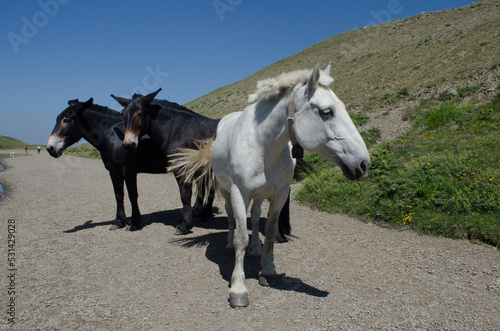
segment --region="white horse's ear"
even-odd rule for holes
[[[313,94],[316,89],[317,88],[320,76],[320,70],[319,63],[317,63],[310,77],[307,82],[307,92],[310,98]]]
[[[324,74],[330,75],[331,66],[331,62],[330,61],[327,67],[326,67],[324,71],[326,73]]]

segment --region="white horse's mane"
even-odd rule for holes
[[[268,78],[257,82],[257,87],[255,92],[249,96],[248,101],[249,104],[255,103],[259,100],[277,100],[286,92],[290,91],[298,85],[304,85],[308,80],[313,70],[304,70],[297,70],[286,73],[283,73],[278,76],[272,78]],[[320,70],[319,84],[325,87],[327,87],[335,80],[329,75],[330,65],[324,70]]]

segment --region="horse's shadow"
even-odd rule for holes
[[[167,226],[171,226],[176,227],[181,217],[181,212],[179,208],[174,210],[160,211],[142,215],[142,228],[146,227],[154,223],[158,223],[163,224]],[[113,221],[112,220],[108,221],[96,222],[92,220],[88,220],[83,224],[75,226],[74,228],[63,231],[65,233],[73,233],[78,231],[91,229],[97,227],[107,226],[111,226]],[[126,222],[129,226],[132,217],[127,217]]]
[[[173,240],[172,243],[180,245],[187,248],[194,247],[206,246],[206,257],[211,261],[218,265],[220,273],[224,280],[230,283],[232,272],[234,267],[235,255],[234,250],[230,249],[226,249],[227,231],[222,232],[212,233],[194,237],[190,236]],[[297,278],[289,277],[283,274],[275,278],[277,279],[270,284],[270,287],[281,290],[298,292],[317,297],[325,297],[329,295],[329,292],[318,289],[303,282]],[[249,256],[245,255],[244,271],[247,279],[259,279],[260,261],[260,257]],[[216,217],[210,222],[202,223],[209,225],[208,223],[220,224],[227,225],[227,217]]]
[[[234,266],[235,255],[233,250],[226,249],[227,231],[223,231],[197,236],[190,235],[187,237],[180,237],[171,241],[172,243],[180,245],[187,248],[192,247],[206,246],[206,257],[211,261],[219,266],[220,274],[229,284]],[[329,292],[318,289],[304,283],[298,278],[288,277],[283,274],[270,284],[271,287],[280,290],[293,291],[306,294],[317,297],[325,297],[329,295]],[[161,211],[142,215],[142,222],[144,228],[154,223],[158,223],[175,228],[181,217],[181,209],[175,209],[173,210]],[[221,230],[227,230],[228,226],[228,222],[227,217],[214,217],[208,221],[202,222],[195,220],[194,234],[197,227],[206,229]],[[246,278],[259,279],[258,273],[260,269],[260,257],[253,257],[246,254],[244,267]],[[92,220],[88,220],[84,224],[76,226],[72,229],[62,231],[65,233],[72,233],[97,227],[110,226],[112,221],[95,222]],[[259,229],[262,234],[264,231],[265,223],[262,218],[259,224]],[[130,221],[129,217],[126,221]]]
[[[161,211],[147,214],[142,214],[142,229],[154,223],[164,224],[166,226],[171,226],[175,228],[178,224],[182,217],[181,209],[175,209],[171,210]],[[93,220],[88,220],[83,224],[75,226],[74,228],[63,231],[65,233],[74,233],[82,230],[86,230],[103,226],[111,226],[113,221],[112,220],[108,221],[96,222]],[[196,217],[194,219],[194,227],[210,228],[215,229],[227,229],[227,219],[226,223],[218,224],[217,222],[213,222],[213,217],[208,221],[202,221]],[[131,221],[131,217],[127,217],[126,222],[129,226]],[[213,213],[218,213],[218,209],[214,206]]]

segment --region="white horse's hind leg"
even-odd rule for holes
[[[249,201],[241,193],[239,189],[236,185],[233,185],[231,192],[231,203],[235,217],[236,227],[234,236],[235,258],[235,266],[233,271],[231,280],[230,297],[229,302],[232,307],[243,307],[248,306],[249,302],[248,297],[248,291],[245,285],[244,263],[245,251],[249,242],[249,238],[246,223],[247,218],[246,213]]]
[[[261,208],[263,201],[262,199],[254,199],[252,207],[251,212],[252,234],[249,247],[249,256],[261,256],[262,253],[261,242],[259,238],[259,222],[261,214]]]
[[[288,188],[279,193],[274,199],[270,201],[269,214],[265,228],[265,237],[264,246],[261,259],[261,271],[259,279],[259,283],[262,285],[269,285],[264,277],[269,276],[276,276],[276,270],[274,264],[274,254],[273,252],[275,239],[278,229],[279,214],[286,201],[288,193]]]

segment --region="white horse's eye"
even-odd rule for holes
[[[328,119],[334,117],[334,110],[332,108],[328,108],[320,111],[321,116],[326,119]]]

